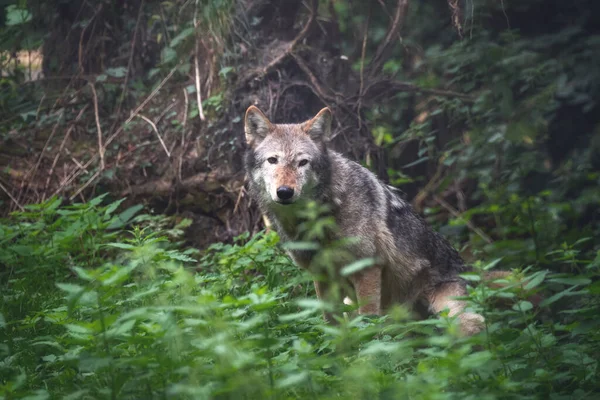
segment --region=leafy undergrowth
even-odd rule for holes
[[[30,207],[0,223],[0,296],[3,302],[0,317],[0,398],[137,399],[170,398],[211,399],[395,399],[594,398],[598,390],[598,358],[600,347],[598,260],[579,260],[576,253],[565,254],[579,266],[580,275],[551,274],[545,271],[527,271],[524,285],[508,281],[500,290],[477,284],[470,292],[470,306],[486,316],[486,332],[471,338],[460,338],[454,321],[446,316],[421,321],[409,320],[407,311],[399,308],[383,318],[346,317],[337,327],[322,322],[323,304],[316,300],[309,276],[296,268],[277,246],[278,238],[273,233],[238,238],[236,245],[215,244],[204,254],[181,248],[185,219],[173,228],[165,217],[138,215],[139,207],[116,213],[119,202],[104,206],[100,197],[88,203],[61,207],[57,200]],[[545,298],[537,308],[526,299],[543,290]],[[504,308],[491,308],[502,299]],[[478,280],[478,274],[470,274],[469,280]]]

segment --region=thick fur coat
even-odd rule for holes
[[[448,307],[451,315],[458,315],[464,334],[472,334],[481,330],[483,318],[476,314],[463,312],[464,303],[453,297],[466,295],[465,282],[457,275],[464,271],[464,263],[455,249],[439,234],[431,229],[423,219],[398,194],[396,189],[380,181],[371,171],[327,148],[326,139],[330,132],[331,116],[329,109],[323,109],[312,119],[300,124],[272,124],[258,108],[252,106],[246,111],[245,130],[247,145],[245,164],[249,179],[249,192],[280,235],[283,241],[300,240],[298,213],[310,200],[327,205],[337,225],[336,238],[356,238],[347,248],[353,259],[374,258],[377,264],[348,277],[355,299],[359,300],[361,314],[383,314],[394,304],[402,303],[409,305],[426,304],[432,312],[439,312]],[[310,269],[313,258],[313,252],[291,250],[290,255],[299,267]],[[328,285],[322,281],[314,281],[318,297],[327,297]],[[345,265],[337,265],[337,271]]]

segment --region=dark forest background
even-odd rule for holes
[[[331,107],[335,115],[333,147],[370,167],[383,179],[401,188],[419,211],[439,212],[440,221],[459,215],[471,222],[460,233],[473,234],[472,224],[486,232],[483,241],[516,239],[512,233],[520,222],[533,250],[536,235],[539,247],[570,232],[597,233],[597,170],[600,165],[598,136],[599,6],[594,1],[427,1],[263,1],[205,0],[160,2],[130,1],[83,1],[5,2],[3,9],[2,46],[1,143],[0,154],[3,209],[7,212],[56,196],[79,202],[109,191],[113,197],[128,196],[128,202],[142,202],[160,213],[182,213],[194,219],[191,236],[199,247],[215,241],[228,241],[244,231],[256,232],[262,221],[243,190],[243,113],[250,104],[260,106],[273,121],[303,121],[325,106]],[[536,226],[528,226],[528,216],[515,223],[516,210],[503,214],[504,209],[518,207],[526,200],[536,214]]]
[[[200,398],[329,398],[343,392],[395,399],[399,384],[413,398],[499,398],[536,396],[593,397],[597,390],[598,323],[600,207],[600,2],[591,0],[374,0],[179,0],[165,1],[133,0],[1,0],[0,5],[0,199],[2,217],[0,271],[3,306],[0,323],[8,344],[0,348],[1,398],[68,394],[85,398],[152,398],[167,395]],[[298,296],[314,297],[276,245],[276,235],[262,233],[263,218],[246,194],[242,167],[244,110],[251,105],[259,106],[273,122],[300,122],[328,105],[334,114],[332,147],[373,170],[381,179],[401,189],[408,200],[478,268],[500,266],[529,276],[525,289],[547,293],[539,310],[518,284],[509,292],[472,292],[475,307],[489,307],[488,298],[496,296],[512,301],[509,312],[489,312],[488,342],[470,342],[468,350],[486,348],[484,356],[466,355],[465,342],[393,341],[401,334],[374,335],[378,321],[339,333],[321,327],[318,303],[294,303]],[[151,298],[167,308],[193,295],[220,328],[205,329],[207,315],[185,318],[172,309],[155,309],[154,321],[117,318]],[[154,284],[133,279],[141,265],[155,265]],[[297,316],[276,324],[272,315],[299,311],[312,315],[310,324]],[[188,269],[202,274],[181,275],[175,267],[157,267],[167,262],[191,263]],[[191,332],[213,338],[211,346],[194,342]],[[279,345],[253,330],[274,329]],[[151,252],[144,246],[163,241],[174,244]],[[160,360],[155,359],[177,343],[183,347]],[[233,353],[218,353],[219,336]],[[52,351],[25,350],[41,342]],[[359,375],[368,384],[359,390],[353,385]],[[143,328],[148,342],[133,333]],[[368,358],[383,352],[392,359]],[[413,325],[410,332],[434,327]],[[318,356],[328,353],[331,366]],[[356,356],[357,349],[368,350],[365,356]],[[239,310],[222,309],[223,303]]]

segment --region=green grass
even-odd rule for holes
[[[0,222],[0,398],[137,399],[169,398],[202,399],[416,399],[595,398],[598,391],[598,356],[600,351],[598,260],[578,260],[582,273],[577,276],[530,270],[524,289],[508,282],[505,288],[493,290],[481,285],[470,291],[470,306],[486,316],[486,332],[471,338],[459,338],[456,324],[445,315],[423,321],[412,321],[401,307],[383,318],[347,318],[335,327],[324,323],[321,314],[326,305],[316,300],[309,275],[298,270],[279,248],[277,236],[273,233],[239,237],[234,245],[216,244],[203,253],[181,247],[186,220],[175,226],[167,217],[138,215],[139,206],[117,213],[120,202],[104,205],[102,197],[85,204],[62,207],[57,199],[31,207]],[[532,306],[525,297],[543,288],[546,298],[539,309]],[[496,310],[490,305],[502,297],[509,305]]]

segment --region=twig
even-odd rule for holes
[[[105,150],[102,143],[103,139],[102,131],[100,121],[97,95],[94,84],[91,82],[89,82],[92,91],[95,116],[95,120],[97,129],[98,145],[98,153],[100,157],[100,169],[104,171],[105,167],[104,154]]]
[[[71,201],[81,193],[86,188],[100,175],[101,171],[102,170],[98,170],[92,177],[71,196],[70,197],[70,201]]]
[[[312,27],[316,19],[318,10],[318,0],[311,0],[311,13],[308,21],[300,33],[290,42],[285,51],[275,58],[265,66],[253,71],[244,78],[239,85],[243,86],[258,77],[264,76],[268,73],[290,55],[293,55],[293,52],[298,43],[305,38]]]
[[[104,144],[105,149],[123,130],[126,125],[133,120],[144,106],[155,97],[158,92],[170,78],[177,69],[176,65],[170,72],[150,95],[134,110],[130,116],[121,126],[117,131],[110,136]],[[96,154],[87,162],[83,165],[81,170],[73,172],[69,178],[55,191],[53,195],[57,195],[59,193],[68,185],[82,173],[81,171],[87,168],[98,159],[99,155]],[[97,176],[92,176],[83,186],[88,186],[91,180],[95,179]]]
[[[372,74],[378,70],[385,61],[390,52],[392,42],[394,38],[402,28],[408,9],[409,0],[398,0],[397,5],[392,23],[384,39],[378,48],[369,66],[369,69]]]
[[[381,80],[370,84],[365,90],[364,95],[366,96],[370,91],[374,91],[376,93],[376,97],[383,95],[390,90],[406,92],[412,92],[435,95],[445,97],[455,97],[468,102],[474,102],[475,98],[471,95],[454,91],[439,89],[423,88],[411,83],[386,79]]]
[[[75,124],[71,124],[68,129],[59,148],[49,171],[44,190],[44,195],[43,193],[42,201],[44,201],[46,197],[46,192],[48,188],[54,169],[63,150],[66,142],[70,135],[76,125]],[[88,105],[85,105],[80,111],[78,115],[76,116],[75,121],[76,122],[80,120],[84,113],[87,109]]]
[[[24,189],[29,186],[28,183],[36,174],[44,154],[50,142],[53,138],[64,114],[64,111],[61,110],[56,122],[48,138],[45,143],[35,165],[27,173],[21,184],[18,197],[20,199],[23,194]]]
[[[234,208],[233,213],[235,215],[237,211],[239,205],[243,194],[245,192],[244,185],[241,185]]]
[[[362,127],[361,108],[363,95],[364,83],[364,64],[366,53],[366,47],[368,36],[368,31],[370,22],[371,12],[371,8],[370,6],[364,31],[361,53],[360,72],[360,78],[359,97],[357,103],[357,111],[358,125],[359,131]]]
[[[36,121],[40,120],[39,119],[39,113],[40,115],[41,108],[46,97],[46,93],[44,93],[41,99],[37,109],[36,112]]]
[[[323,103],[333,102],[336,99],[331,95],[326,92],[320,84],[317,78],[312,72],[310,68],[302,58],[296,54],[292,53],[293,57],[300,68],[309,78],[316,93],[320,98]]]
[[[90,25],[94,21],[96,17],[101,11],[104,5],[100,4],[88,22],[83,28],[81,32],[80,37],[78,48],[78,60],[79,72],[82,73],[84,72],[83,63],[83,41],[84,35],[87,29]]]
[[[148,118],[141,114],[138,114],[138,117],[142,118],[145,121],[149,124],[150,124],[157,136],[165,152],[170,159],[171,155],[164,142],[154,122],[153,122]]]
[[[459,0],[447,0],[451,13],[451,17],[452,23],[461,39],[463,36],[463,31],[461,23],[462,15],[462,11],[460,7]]]
[[[189,101],[187,92],[187,88],[183,88],[184,98],[184,111],[182,127],[181,144],[181,148],[179,156],[178,175],[178,179],[180,183],[182,179],[182,171],[183,157],[185,150],[185,143],[187,118],[188,109]]]
[[[140,23],[142,12],[145,0],[141,0],[138,12],[136,23],[132,40],[130,47],[130,52],[127,69],[124,82],[122,91],[116,111],[114,114],[115,118],[115,124],[117,123],[119,115],[120,115],[123,102],[126,96],[128,87],[128,82],[133,62],[133,58],[137,39],[138,28]],[[114,130],[114,124],[111,128],[111,132]]]
[[[182,127],[182,132],[181,145],[183,146],[185,139],[185,130],[187,122],[188,109],[189,105],[189,101],[188,97],[187,90],[186,88],[183,88],[184,100],[184,111]]]
[[[0,184],[0,188],[5,192],[18,208],[22,211],[24,211],[24,208],[17,200],[8,190],[8,189],[3,186],[1,182]]]
[[[509,31],[511,28],[510,21],[506,12],[505,6],[504,4],[504,0],[500,0],[502,11],[507,23],[507,27]]]
[[[78,168],[84,170],[82,171],[86,173],[88,172],[87,170],[82,163],[75,158],[69,150],[70,149],[66,148],[64,150]]]
[[[489,244],[493,244],[493,240],[480,229],[476,226],[469,220],[463,219],[468,227],[477,234],[485,241]],[[444,200],[435,195],[432,197],[435,201],[448,211],[456,218],[462,218],[460,213]]]
[[[198,6],[198,0],[196,0],[195,5],[194,18],[194,27],[196,35],[195,38],[195,51],[194,55],[195,77],[195,81],[197,102],[199,117],[200,121],[204,121],[205,117],[203,111],[201,93],[200,75],[199,68],[199,63],[198,59],[199,55],[199,41],[197,36],[198,30],[197,10]]]

